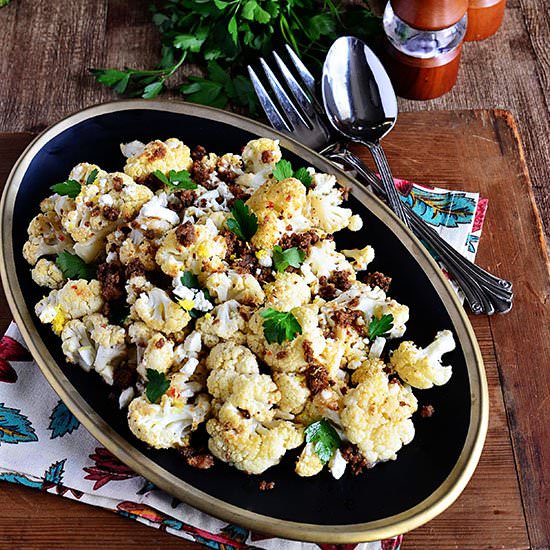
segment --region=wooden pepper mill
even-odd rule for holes
[[[387,37],[386,66],[398,95],[405,98],[423,100],[431,99],[447,93],[456,83],[460,61],[463,40],[466,30],[468,0],[390,0],[384,14],[384,29]]]
[[[501,25],[504,15],[506,0],[470,0],[468,10],[468,23],[465,41],[474,41],[483,40],[495,34]]]

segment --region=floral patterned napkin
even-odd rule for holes
[[[19,484],[105,508],[127,517],[217,550],[247,549],[288,550],[338,549],[336,545],[304,543],[267,537],[216,519],[181,502],[162,491],[120,462],[85,430],[53,391],[25,347],[18,328],[13,323],[0,341],[0,480]],[[413,184],[404,180],[396,180],[405,201],[461,253],[474,260],[487,206],[487,199],[480,199],[478,194],[445,190]],[[341,550],[399,550],[402,536],[378,542],[342,545]]]

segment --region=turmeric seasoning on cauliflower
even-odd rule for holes
[[[58,336],[67,362],[100,376],[117,393],[119,409],[127,409],[127,424],[135,437],[154,449],[177,449],[183,454],[182,467],[214,464],[214,458],[248,474],[260,474],[293,456],[295,474],[305,478],[327,471],[337,480],[362,465],[392,460],[414,438],[413,414],[418,406],[414,391],[448,383],[453,369],[442,358],[456,346],[451,332],[443,329],[425,349],[410,341],[399,342],[409,322],[409,308],[389,295],[388,277],[379,272],[362,275],[374,260],[375,250],[359,239],[342,251],[335,233],[343,229],[358,231],[364,222],[346,204],[348,190],[340,186],[335,176],[304,166],[295,172],[284,156],[278,141],[263,137],[249,141],[239,154],[220,154],[171,138],[143,143],[137,140],[121,145],[123,171],[107,172],[95,164],[80,162],[70,172],[69,181],[54,186],[31,221],[22,251],[34,283],[48,290],[35,306],[36,316]]]

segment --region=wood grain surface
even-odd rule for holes
[[[515,308],[506,317],[471,317],[483,354],[489,384],[491,412],[488,438],[478,467],[469,485],[454,505],[430,523],[406,535],[404,549],[548,548],[550,537],[548,500],[550,461],[549,449],[548,404],[550,374],[546,368],[550,351],[546,328],[550,327],[548,262],[543,237],[515,124],[507,112],[470,112],[413,113],[404,115],[387,141],[387,152],[396,175],[423,183],[479,191],[490,199],[487,221],[478,256],[480,264],[514,281],[516,296]],[[98,547],[129,549],[140,543],[148,548],[197,548],[194,544],[119,517],[112,513],[54,496],[5,483],[0,485],[0,549],[94,549]],[[31,138],[30,134],[0,134],[0,182],[4,182],[10,168],[19,153]],[[0,300],[0,330],[4,330],[10,319],[5,303]],[[502,189],[502,181],[506,181],[506,193]]]

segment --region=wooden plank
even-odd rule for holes
[[[403,114],[395,132],[387,138],[387,151],[396,173],[419,182],[429,183],[481,192],[490,199],[487,219],[478,258],[481,265],[514,282],[515,306],[508,315],[490,317],[490,328],[495,344],[498,367],[514,449],[529,532],[531,548],[550,548],[550,425],[548,421],[550,386],[549,356],[550,296],[549,266],[541,223],[534,201],[517,127],[510,113],[503,111],[481,112],[432,113],[423,117],[412,114]],[[493,404],[492,415],[497,414]]]
[[[462,113],[404,114],[395,130],[387,140],[387,149],[396,174],[425,183],[445,183],[452,187],[479,190],[491,198],[486,236],[481,240],[480,259],[482,264],[495,268],[497,253],[488,249],[498,245],[499,221],[508,215],[505,206],[493,201],[496,185],[505,180],[514,193],[526,192],[527,181],[521,168],[521,160],[512,128],[498,121],[507,120],[493,114]],[[497,356],[493,339],[493,319],[479,317],[472,319],[485,361],[490,391],[491,415],[488,438],[478,469],[465,491],[452,507],[427,525],[406,535],[405,548],[457,548],[481,548],[485,547],[528,548],[529,544],[503,397],[499,379],[507,380]],[[114,515],[19,487],[9,487],[0,492],[0,532],[9,534],[10,547],[93,548],[100,543],[128,549],[143,528]],[[0,162],[0,181],[4,179],[19,150],[28,142],[31,136],[15,134],[0,138],[0,150],[4,153]],[[149,529],[145,535],[151,544],[175,545],[173,537]],[[45,526],[55,518],[63,518],[64,529],[36,533],[36,527]],[[537,218],[529,212],[529,203],[520,222],[528,221],[524,239],[533,236],[532,223]],[[498,255],[502,262],[498,269],[501,274],[509,276],[509,251]],[[518,340],[506,333],[500,335],[496,345],[499,351],[509,341],[517,345]],[[34,517],[32,528],[24,528],[24,517]],[[529,309],[532,303],[522,300],[520,315]],[[7,322],[9,314],[3,310],[0,321]],[[189,544],[178,541],[176,547],[191,548]],[[513,401],[515,397],[513,386],[511,396],[505,395]],[[470,159],[467,167],[460,161]],[[426,140],[427,135],[434,136],[434,140]],[[535,468],[531,476],[540,475]],[[496,242],[490,240],[494,233]]]

